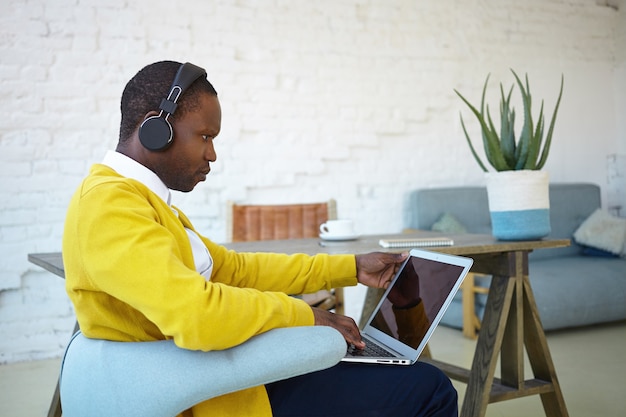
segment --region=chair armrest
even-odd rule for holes
[[[177,347],[171,340],[150,342],[116,342],[85,338],[79,331],[72,339],[66,351],[61,370],[60,393],[64,417],[119,416],[139,417],[174,416],[198,403],[217,396],[323,369],[333,366],[346,354],[346,343],[339,332],[329,327],[313,326],[275,329],[255,337],[240,345],[226,350],[206,352],[186,350]]]

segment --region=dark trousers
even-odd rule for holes
[[[275,417],[384,417],[443,416],[447,417],[458,416],[457,393],[448,378],[436,367],[420,362],[410,366],[362,364],[340,362],[337,366],[325,370],[273,383],[266,386],[273,412]]]

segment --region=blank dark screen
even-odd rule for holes
[[[415,349],[419,346],[430,325],[438,314],[463,270],[463,267],[437,261],[411,256],[399,276],[393,287],[387,294],[379,310],[369,325],[399,340]]]

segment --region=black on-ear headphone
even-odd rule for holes
[[[144,120],[139,129],[139,137],[140,141],[144,147],[152,151],[158,151],[165,150],[171,143],[173,139],[173,130],[168,118],[177,109],[177,102],[181,96],[194,81],[201,77],[206,77],[206,71],[202,68],[187,62],[180,67],[174,79],[167,98],[162,99],[159,107],[160,111],[159,116],[152,116]]]

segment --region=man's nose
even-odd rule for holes
[[[212,139],[210,140],[209,140],[205,149],[205,154],[204,156],[207,161],[214,162],[216,161],[217,157],[214,145],[213,139]]]

